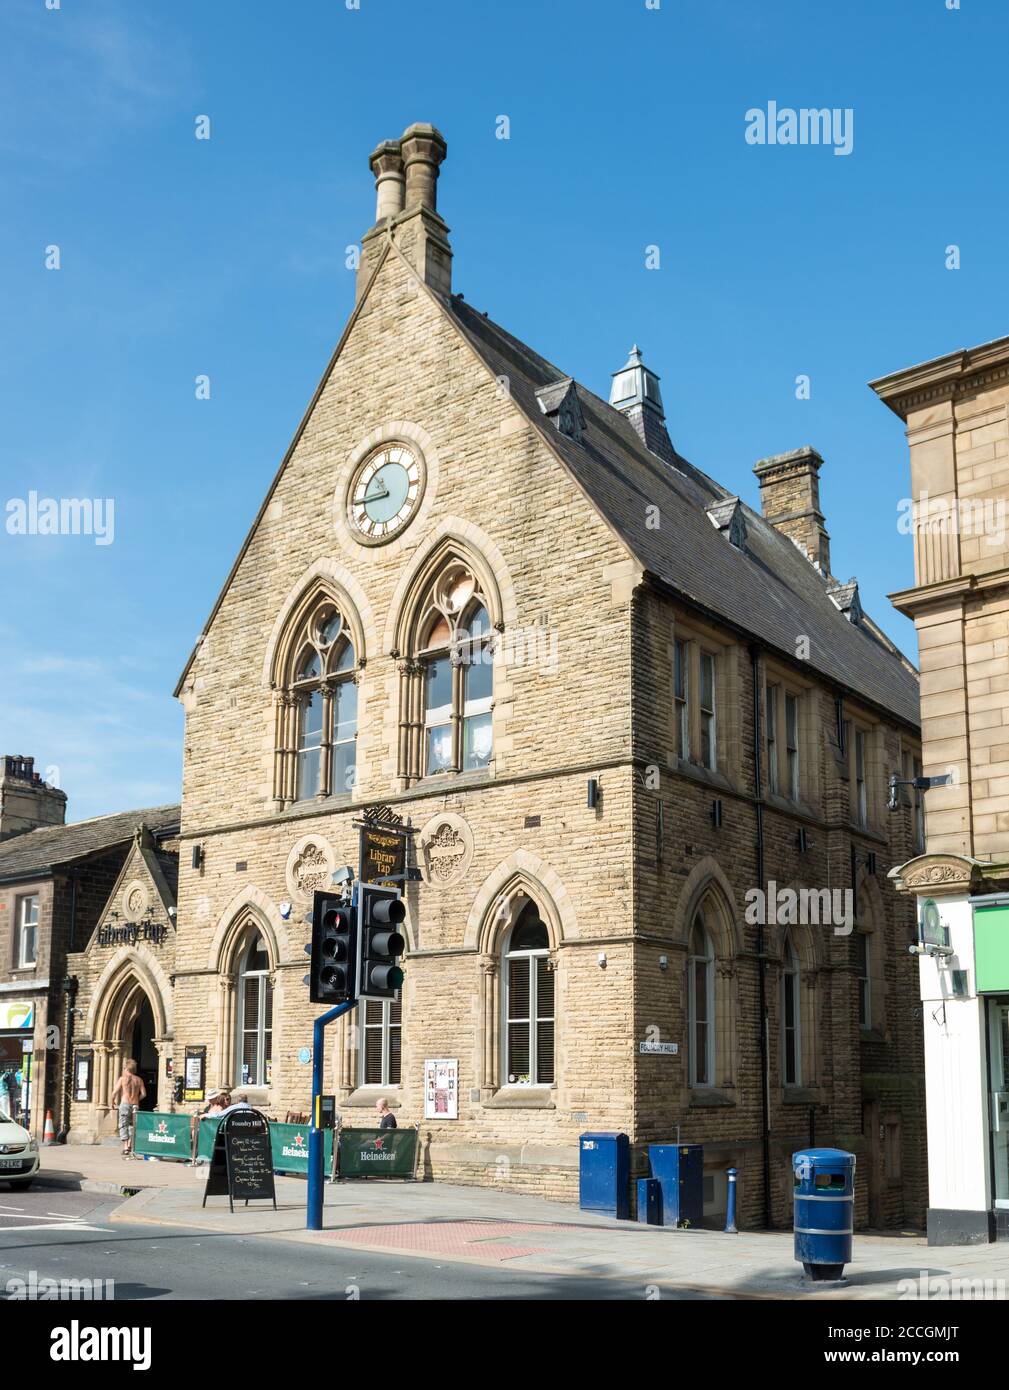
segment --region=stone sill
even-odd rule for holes
[[[737,1102],[735,1095],[731,1091],[715,1088],[703,1088],[690,1091],[689,1108],[726,1108],[736,1106]]]
[[[548,1109],[553,1110],[557,1109],[551,1088],[512,1086],[501,1088],[493,1095],[483,1101],[484,1108],[501,1109]]]
[[[386,1087],[374,1086],[358,1087],[341,1101],[338,1107],[343,1106],[351,1108],[374,1108],[378,1100],[384,1098],[388,1101],[391,1109],[400,1107],[403,1103],[402,1094],[402,1088],[398,1086]]]
[[[807,1106],[820,1104],[820,1092],[818,1087],[789,1086],[781,1088],[781,1101],[782,1105]]]

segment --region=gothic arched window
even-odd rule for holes
[[[237,1013],[238,1028],[239,1084],[265,1087],[272,1082],[272,1063],[273,989],[267,945],[259,932],[255,931],[239,955]]]
[[[504,957],[504,997],[501,1017],[504,1025],[504,1075],[507,1085],[553,1085],[555,1078],[555,990],[547,927],[541,919],[536,904],[529,900],[522,909],[506,941]]]
[[[706,929],[702,912],[698,911],[695,915],[689,941],[687,967],[688,1061],[689,1085],[696,1087],[712,1086],[714,1072],[715,1030],[714,950],[711,939]]]
[[[470,565],[455,557],[442,566],[414,606],[409,658],[401,668],[404,679],[402,697],[404,714],[400,755],[401,773],[411,779],[446,773],[476,770],[487,767],[492,759],[493,648],[490,606]]]
[[[287,658],[281,667],[275,795],[282,800],[303,800],[350,792],[356,779],[357,694],[355,642],[346,618],[334,601],[322,597],[298,620],[287,642]]]

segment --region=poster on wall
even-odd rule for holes
[[[83,1050],[75,1055],[74,1072],[74,1099],[78,1102],[90,1102],[92,1098],[92,1052]]]
[[[458,1059],[426,1059],[424,1065],[425,1118],[438,1119],[458,1119]]]
[[[201,1102],[205,1100],[206,1080],[206,1046],[185,1048],[185,1063],[183,1101]]]

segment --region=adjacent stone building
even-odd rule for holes
[[[179,826],[178,805],[124,813],[63,825],[67,794],[43,782],[30,758],[6,756],[0,786],[0,1107],[14,1113],[41,1138],[47,1110],[52,1112],[56,1132],[65,1133],[70,1127],[71,1070],[76,1046],[93,1035],[80,1029],[81,1002],[101,973],[87,971],[88,958],[73,956],[107,918],[107,903],[137,837],[156,835],[168,865],[175,861],[170,846]],[[130,1031],[122,1040],[126,1048],[145,1039]]]
[[[896,607],[915,620],[920,646],[923,763],[904,769],[904,784],[918,776],[938,781],[926,790],[907,785],[894,791],[917,801],[925,831],[919,854],[890,871],[898,889],[918,904],[920,976],[928,1096],[929,1238],[933,1244],[964,1243],[1009,1237],[1009,536],[1005,522],[1009,489],[1009,337],[905,369],[872,384],[879,397],[906,423],[912,488],[902,512],[914,541],[915,586],[891,596]]]
[[[834,579],[818,492],[819,454],[808,448],[759,463],[763,517],[682,457],[669,440],[659,382],[636,348],[602,400],[452,292],[450,236],[435,197],[446,142],[431,126],[416,126],[375,150],[378,220],[362,241],[356,306],[177,687],[186,717],[178,924],[174,964],[174,1055],[206,1048],[208,1085],[241,1084],[271,1114],[308,1110],[313,1016],[304,983],[305,908],[336,867],[356,862],[361,811],[387,805],[413,829],[421,881],[408,886],[406,982],[401,1002],[369,1003],[335,1028],[324,1065],[345,1119],[364,1118],[381,1094],[421,1130],[423,1174],[573,1197],[581,1131],[626,1131],[639,1164],[647,1141],[674,1138],[705,1144],[706,1213],[724,1210],[726,1168],[738,1167],[743,1222],[790,1220],[791,1151],[813,1139],[859,1152],[859,1221],[885,1225],[923,1217],[921,1043],[914,996],[913,915],[886,883],[887,870],[914,852],[914,815],[885,807],[889,774],[919,756],[917,673],[861,610],[856,582]],[[458,1118],[425,1115],[424,1066],[435,1058],[458,1064]],[[788,924],[788,893],[817,889]],[[776,885],[786,912],[761,911]]]

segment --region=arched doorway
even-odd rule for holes
[[[140,1104],[140,1110],[152,1111],[157,1109],[159,1060],[157,1050],[154,1045],[155,1029],[154,1014],[149,1000],[144,993],[133,1024],[128,1053],[136,1060],[139,1073],[144,1082],[147,1094]]]

